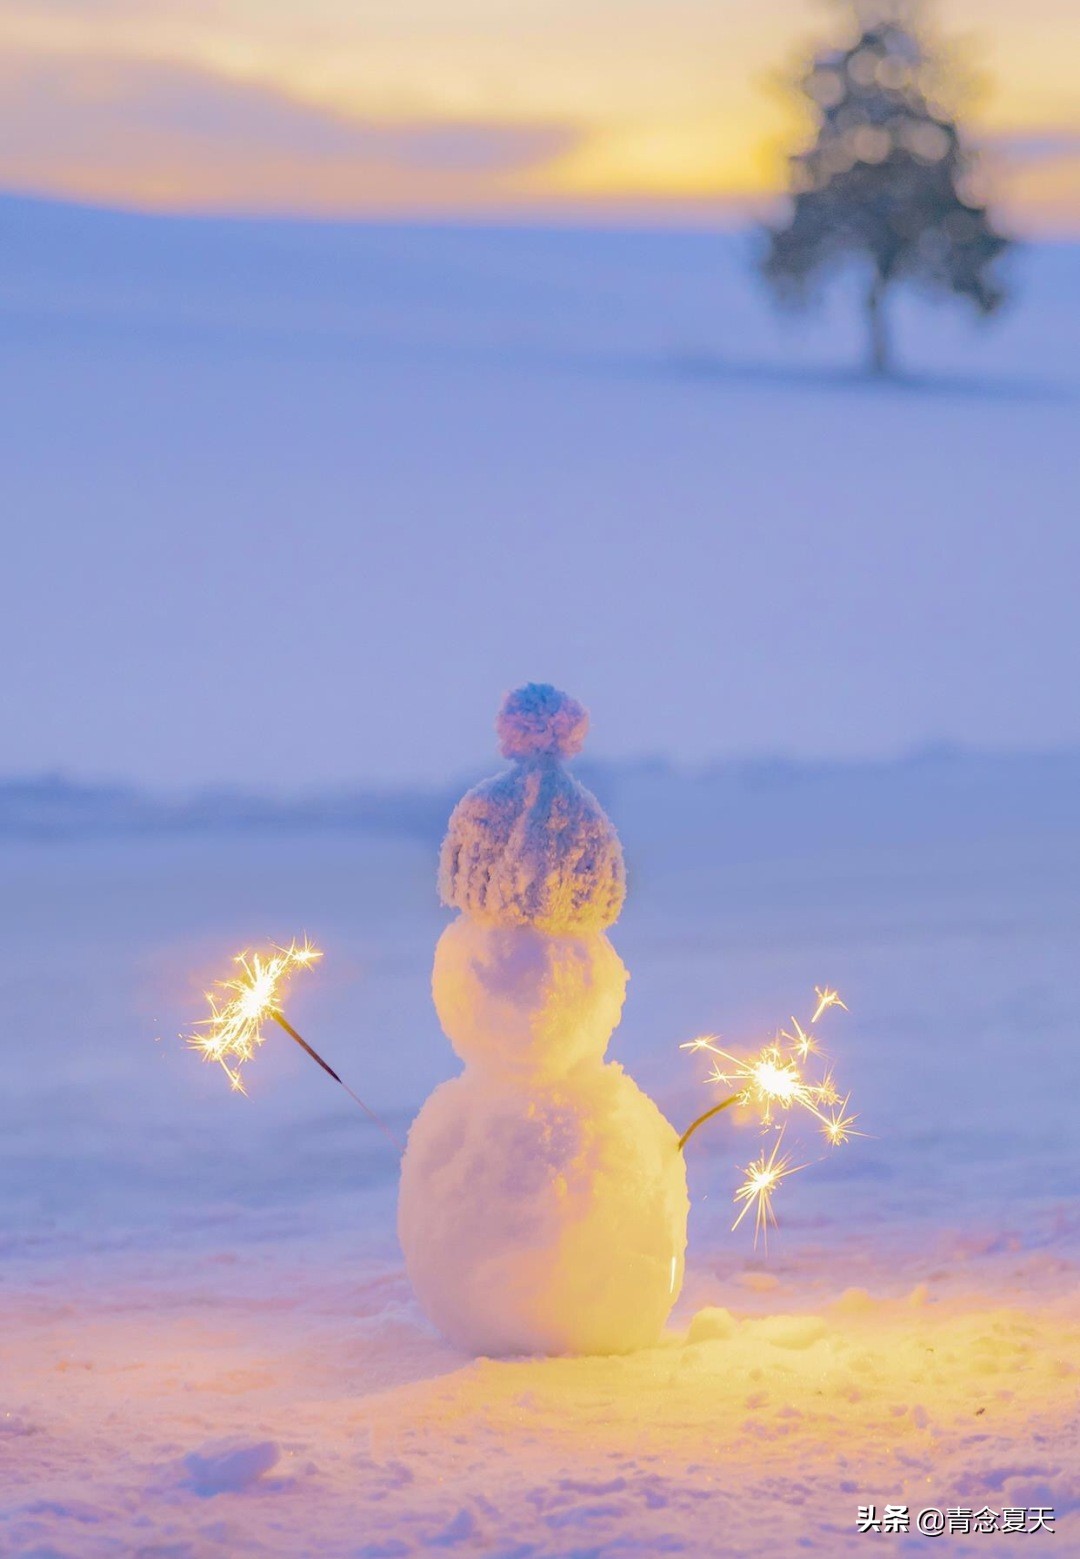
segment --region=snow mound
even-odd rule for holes
[[[696,1312],[692,1318],[688,1329],[686,1341],[689,1346],[702,1342],[730,1339],[736,1332],[738,1323],[730,1311],[723,1307],[715,1306],[706,1306]]]
[[[281,1451],[274,1441],[251,1443],[233,1439],[210,1443],[184,1457],[189,1487],[202,1498],[224,1493],[244,1491],[256,1483],[277,1464]]]

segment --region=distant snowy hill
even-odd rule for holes
[[[883,757],[941,740],[984,749],[1049,749],[1080,744],[1077,522],[1080,246],[1038,245],[1015,255],[1016,301],[997,323],[980,331],[960,310],[899,298],[894,327],[906,378],[878,385],[861,375],[861,320],[843,286],[801,323],[777,316],[754,277],[751,234],[385,226],[160,218],[0,199],[0,338],[5,386],[0,505],[9,520],[0,652],[7,667],[2,769],[126,775],[157,789],[224,781],[248,791],[436,783],[481,761],[500,692],[529,676],[568,685],[594,712],[589,757],[625,760],[658,751],[693,766],[764,751],[815,759]]]
[[[278,798],[231,789],[209,790],[181,798],[161,796],[129,786],[84,784],[58,777],[0,780],[0,837],[24,840],[165,834],[178,832],[311,831],[341,830],[431,837],[444,823],[450,805],[441,795],[405,791],[324,793]]]
[[[737,762],[695,771],[680,770],[665,762],[577,765],[577,771],[618,819],[629,841],[661,846],[666,853],[706,846],[718,858],[835,851],[876,845],[1075,832],[1080,791],[1080,752],[1026,755],[979,754],[944,748],[926,750],[890,763],[800,763],[781,759]],[[270,846],[273,836],[339,833],[410,838],[436,846],[464,782],[435,789],[347,789],[276,796],[233,789],[207,790],[185,796],[166,796],[131,787],[82,784],[62,777],[0,780],[0,839],[29,841],[180,834],[262,835]]]

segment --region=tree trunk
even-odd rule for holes
[[[875,269],[866,297],[866,308],[870,342],[870,368],[875,375],[884,375],[890,371],[891,361],[884,309],[885,283],[879,272]]]

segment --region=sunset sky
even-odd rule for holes
[[[784,152],[802,126],[779,84],[815,40],[836,27],[836,8],[818,0],[505,0],[98,0],[0,0],[0,188],[145,208],[336,215],[425,214],[627,215],[662,220],[758,203],[782,181]],[[1080,230],[1080,7],[1075,0],[943,0],[933,15],[974,79],[968,120],[988,153],[988,171],[1014,222],[1036,232]]]

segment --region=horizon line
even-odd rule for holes
[[[16,789],[120,795],[173,802],[221,799],[281,803],[309,802],[337,798],[436,795],[477,773],[490,771],[491,762],[480,759],[475,766],[447,770],[445,778],[419,775],[381,780],[359,774],[346,779],[277,784],[273,782],[204,778],[170,787],[133,776],[80,773],[62,766],[0,772],[0,796]],[[663,770],[676,777],[697,780],[725,771],[798,770],[888,768],[956,761],[1011,763],[1077,762],[1080,758],[1080,742],[1066,741],[1053,745],[991,746],[941,738],[914,742],[890,752],[827,755],[760,749],[689,760],[661,751],[615,756],[598,755],[573,759],[573,767],[585,771]]]
[[[66,210],[77,213],[170,222],[215,223],[258,226],[281,225],[317,228],[460,228],[477,229],[690,232],[742,232],[760,225],[772,209],[787,197],[782,189],[752,196],[604,198],[590,197],[577,200],[496,202],[474,207],[425,205],[347,210],[323,210],[302,207],[143,203],[133,199],[100,200],[87,196],[0,184],[0,202]],[[1080,212],[1068,218],[1004,221],[999,224],[1007,236],[1021,242],[1073,243],[1080,240]]]

